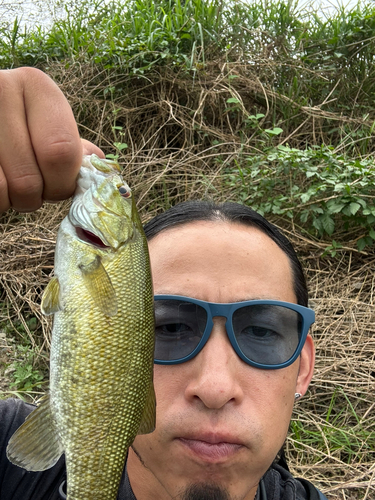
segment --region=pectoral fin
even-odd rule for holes
[[[146,434],[151,432],[155,430],[156,412],[156,401],[154,389],[153,385],[151,382],[149,393],[146,402],[141,422],[138,432],[138,434]]]
[[[6,452],[8,458],[12,463],[29,471],[42,471],[54,466],[64,451],[54,424],[50,407],[49,394],[42,399],[41,404],[27,417],[25,421],[13,435],[9,441]]]
[[[47,315],[51,315],[63,309],[62,301],[61,300],[60,287],[59,282],[57,277],[55,275],[48,284],[43,294],[41,304],[41,309],[43,314]]]
[[[97,255],[94,260],[86,264],[81,264],[78,266],[82,273],[85,285],[96,305],[105,315],[111,317],[116,315],[118,310],[116,294],[110,279],[102,263],[99,255]]]

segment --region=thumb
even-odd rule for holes
[[[105,155],[103,151],[98,147],[92,143],[85,139],[81,139],[83,149],[83,153],[84,155],[88,155],[95,154],[101,158],[105,158]]]

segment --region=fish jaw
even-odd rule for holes
[[[94,159],[90,157],[85,157],[78,179],[76,193],[68,217],[73,227],[80,230],[75,234],[78,238],[82,237],[82,230],[97,237],[104,247],[118,248],[133,236],[134,230],[134,221],[138,216],[131,190],[118,173],[117,169],[112,169],[111,164],[106,172],[98,171],[93,167],[92,162],[103,164],[107,163],[93,155]],[[88,241],[84,237],[82,241]]]

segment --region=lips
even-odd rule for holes
[[[216,434],[202,434],[186,437],[179,437],[178,441],[195,456],[205,461],[212,462],[221,462],[231,458],[232,457],[243,449],[244,445],[234,438],[228,436]]]

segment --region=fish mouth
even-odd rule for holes
[[[91,232],[87,230],[80,227],[75,227],[76,234],[79,239],[84,242],[94,246],[98,248],[104,249],[111,248],[103,242],[98,236]]]

